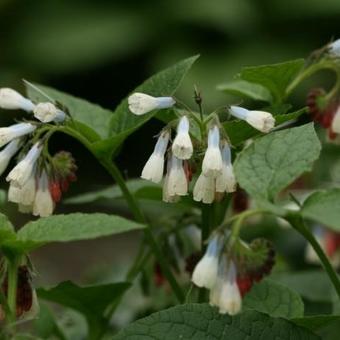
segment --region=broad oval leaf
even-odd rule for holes
[[[187,340],[206,340],[210,339],[229,340],[261,340],[265,339],[288,340],[315,340],[320,338],[306,329],[301,328],[286,320],[279,318],[272,318],[265,314],[254,311],[247,311],[239,315],[233,317],[219,314],[216,308],[211,307],[206,304],[187,304],[178,306],[153,314],[150,316],[135,322],[130,325],[113,338],[115,340],[135,340],[139,339],[148,340],[172,340],[176,339]]]
[[[321,146],[312,123],[302,126],[271,133],[255,141],[238,155],[234,167],[238,183],[244,189],[255,198],[273,200],[280,191],[290,184],[303,173],[312,169],[313,162],[319,157]]]
[[[276,101],[278,102],[282,101],[285,95],[286,89],[290,82],[295,78],[302,68],[304,64],[304,59],[296,59],[288,62],[266,65],[257,66],[251,67],[246,67],[241,71],[240,76],[241,79],[261,85],[267,88],[271,93]]]
[[[304,312],[304,305],[300,296],[295,292],[287,287],[273,281],[266,279],[254,285],[250,291],[245,297],[243,301],[244,309],[253,309],[267,314],[272,317],[295,318],[302,317]]]
[[[243,80],[236,80],[230,82],[218,85],[217,88],[219,90],[225,92],[229,94],[238,96],[248,98],[255,100],[267,102],[271,102],[272,98],[270,93],[267,88],[261,85],[253,83]]]
[[[3,244],[7,249],[11,248],[19,252],[27,252],[39,247],[47,243],[56,242],[67,242],[72,241],[93,239],[138,229],[144,228],[145,226],[118,216],[99,213],[88,214],[78,213],[63,215],[55,215],[30,222],[17,232],[17,240]]]
[[[317,192],[314,193],[306,199],[301,210],[302,215],[306,218],[319,222],[332,229],[340,233],[340,189],[333,189],[333,190]]]

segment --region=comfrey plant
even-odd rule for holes
[[[336,313],[311,318],[304,316],[304,300],[317,304],[316,295],[326,299],[324,290],[318,291],[313,282],[322,282],[329,291],[329,310],[337,308],[340,284],[336,270],[339,266],[340,192],[332,178],[338,178],[334,147],[327,142],[337,142],[340,131],[340,41],[335,41],[312,53],[307,60],[300,59],[277,64],[243,68],[234,81],[219,85],[217,89],[241,98],[230,99],[221,107],[208,113],[204,105],[204,99],[195,87],[193,105],[181,101],[175,93],[181,82],[198,57],[189,58],[153,76],[135,90],[113,111],[47,87],[26,82],[26,98],[12,89],[0,88],[0,107],[5,110],[25,110],[26,120],[0,130],[0,169],[3,174],[14,156],[18,164],[6,174],[9,183],[8,200],[18,204],[19,210],[43,217],[28,223],[17,231],[5,215],[0,215],[0,248],[2,256],[0,275],[0,337],[11,339],[29,332],[29,338],[148,339],[231,339],[243,334],[252,339],[296,338],[318,339],[324,325],[330,326],[340,320]],[[29,256],[31,252],[49,243],[91,239],[139,229],[144,233],[139,248],[135,252],[124,281],[80,286],[68,281],[51,288],[35,287],[33,279],[36,273]],[[90,213],[52,214],[56,204],[75,177],[76,166],[72,155],[63,151],[51,157],[47,146],[55,133],[64,133],[80,142],[110,174],[115,184],[98,192],[92,192],[69,198],[64,204],[91,204],[100,210],[96,199],[106,200],[105,208],[118,199],[125,217],[107,213]],[[141,179],[125,180],[114,160],[127,137],[151,119],[156,118],[163,124],[147,162],[140,166]],[[312,89],[306,97],[306,107],[294,108],[290,98],[300,84],[316,72],[324,69],[333,71],[337,77],[333,87]],[[84,316],[88,327],[69,331],[70,322],[63,323],[54,307],[39,306],[41,299],[63,305],[63,314],[70,308]],[[300,256],[301,267],[308,270],[308,262],[321,264],[325,271],[297,273],[291,270],[290,254],[307,253],[306,264]],[[139,282],[141,289],[133,297],[133,306],[127,307],[122,297],[134,282]],[[146,317],[122,329],[115,315],[120,311],[130,319]],[[289,229],[289,225],[306,240],[306,250],[294,248],[302,244]],[[143,306],[137,306],[137,295],[145,297]],[[313,164],[320,156],[321,160],[310,174]],[[306,315],[315,312],[310,310],[306,303]],[[320,163],[328,166],[320,173]],[[121,198],[127,202],[122,208]],[[281,261],[276,261],[277,252]]]

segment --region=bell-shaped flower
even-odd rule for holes
[[[340,106],[339,106],[336,111],[333,119],[331,125],[331,129],[334,133],[339,134],[340,134]]]
[[[220,193],[226,192],[230,193],[236,191],[236,180],[234,175],[233,168],[231,161],[231,154],[230,147],[227,141],[223,140],[225,141],[222,141],[221,150],[223,164],[221,173],[216,179],[216,192],[222,192]]]
[[[153,182],[158,183],[162,180],[164,168],[164,156],[167,149],[168,144],[170,136],[169,131],[163,131],[159,137],[156,144],[153,152],[144,167],[141,176],[141,178],[152,181]]]
[[[175,103],[175,100],[171,97],[155,97],[142,93],[134,93],[128,97],[128,103],[130,111],[136,115],[142,115],[156,109],[163,109],[172,107]]]
[[[2,175],[6,169],[11,159],[18,150],[20,147],[20,141],[19,139],[15,139],[9,143],[4,149],[0,151],[0,175]]]
[[[223,245],[223,238],[219,235],[215,235],[211,240],[208,245],[206,252],[202,258],[197,264],[193,272],[192,278],[192,282],[199,287],[204,287],[209,289],[213,288],[216,283],[218,273],[219,263],[219,258]]]
[[[253,127],[258,130],[264,133],[268,133],[271,129],[272,130],[275,125],[275,119],[272,115],[271,113],[263,111],[248,110],[244,108],[236,106],[231,106],[230,109],[230,113],[234,116],[239,119],[244,120]]]
[[[13,110],[20,109],[30,112],[34,110],[34,104],[28,99],[24,97],[16,91],[10,88],[0,88],[0,108]]]
[[[171,163],[170,169],[168,174],[167,185],[167,196],[169,197],[178,196],[182,196],[187,195],[188,189],[188,182],[183,166],[183,161],[172,155],[171,158]]]
[[[20,205],[27,206],[32,206],[34,202],[36,191],[36,174],[35,170],[33,170],[30,176],[23,186],[18,186],[12,181],[11,180],[9,190],[8,197],[8,201],[12,202],[17,203]]]
[[[215,180],[213,177],[204,175],[205,174],[201,173],[196,182],[193,191],[193,197],[195,201],[201,201],[206,204],[210,204],[214,201],[215,195]]]
[[[222,157],[220,148],[219,143],[220,145],[220,135],[219,128],[215,125],[209,130],[208,137],[208,146],[203,160],[202,167],[202,171],[204,175],[212,177],[217,177],[222,171]]]
[[[14,167],[8,175],[6,179],[8,181],[12,181],[17,186],[22,187],[27,181],[30,177],[32,173],[35,166],[36,162],[40,155],[42,150],[42,147],[38,141],[29,151],[25,157]]]
[[[165,202],[169,203],[173,203],[177,202],[180,198],[180,196],[176,195],[172,195],[172,197],[169,193],[169,175],[171,167],[171,161],[172,157],[170,155],[167,160],[167,168],[166,173],[163,184],[162,195],[162,200]]]
[[[14,139],[28,134],[29,134],[35,130],[36,128],[37,127],[32,124],[28,123],[19,123],[6,127],[0,128],[0,148]]]
[[[191,158],[193,151],[193,147],[189,133],[190,124],[188,119],[186,116],[182,116],[180,120],[177,129],[177,134],[172,145],[172,151],[174,155],[178,158],[183,160]]]
[[[38,187],[33,206],[33,215],[35,216],[46,217],[52,215],[54,208],[54,203],[51,194],[49,190],[49,182],[48,177],[45,170],[43,170],[40,177],[39,176]]]
[[[47,102],[45,103],[40,103],[36,105],[33,111],[35,117],[39,120],[44,123],[48,123],[53,121],[56,122],[61,122],[65,120],[66,116],[66,114],[61,110],[56,107],[53,103]]]
[[[240,292],[238,287],[237,280],[237,276],[236,267],[233,261],[231,259],[228,264],[226,275],[221,288],[220,299],[218,303],[219,308],[219,312],[222,314],[229,313],[227,314],[233,315],[238,314],[241,310],[242,304],[242,300]]]
[[[336,40],[330,44],[329,44],[328,48],[330,53],[335,56],[338,57],[340,56],[340,39],[338,39]]]

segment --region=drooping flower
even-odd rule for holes
[[[223,246],[223,242],[224,238],[220,235],[215,235],[211,240],[208,245],[206,252],[202,258],[197,264],[193,272],[192,278],[192,282],[199,287],[204,287],[210,290],[215,285],[217,278],[218,271],[219,265],[219,257]]]
[[[16,139],[12,141],[0,152],[0,175],[2,175],[6,169],[10,161],[10,160],[19,149],[20,145],[20,140],[18,139]]]
[[[33,124],[27,123],[19,123],[6,127],[0,128],[0,148],[14,139],[31,133],[37,128]]]
[[[244,120],[253,127],[258,130],[264,133],[268,133],[271,129],[272,130],[275,125],[275,118],[273,117],[271,113],[263,111],[249,110],[246,109],[241,107],[235,106],[231,106],[230,109],[230,113],[234,116],[239,119]]]
[[[236,267],[233,261],[231,259],[227,266],[227,270],[225,279],[223,281],[221,289],[219,302],[218,304],[219,308],[219,312],[222,314],[229,313],[227,314],[233,315],[238,314],[241,310],[242,304],[242,300],[240,292],[237,283],[237,274]]]
[[[39,178],[38,182],[38,186],[33,206],[33,215],[36,216],[44,217],[52,215],[54,208],[54,204],[51,193],[50,194],[49,187],[49,182],[47,174],[45,170],[43,170]]]
[[[14,167],[8,175],[6,179],[8,181],[12,181],[17,186],[22,187],[30,177],[34,168],[35,164],[41,153],[42,147],[38,141],[33,146],[29,151],[25,157]]]
[[[11,181],[10,184],[8,195],[8,201],[12,202],[17,203],[20,205],[28,207],[28,206],[32,206],[34,202],[36,191],[36,173],[34,169],[26,182],[25,182],[23,186],[18,186],[15,182]]]
[[[40,103],[36,105],[33,111],[35,117],[39,120],[44,123],[48,123],[53,121],[56,122],[61,122],[65,120],[66,116],[66,114],[61,110],[56,107],[53,103],[47,102],[45,103]]]
[[[177,202],[180,198],[180,196],[176,195],[172,195],[172,197],[169,193],[169,177],[171,166],[171,161],[172,157],[170,155],[167,160],[167,167],[166,174],[164,180],[162,192],[162,200],[165,202],[169,203],[173,203]]]
[[[144,167],[141,176],[141,178],[152,181],[153,182],[158,183],[162,180],[164,168],[164,157],[167,147],[169,141],[170,135],[168,130],[162,132],[158,139],[153,152]]]
[[[222,141],[221,151],[223,163],[222,170],[221,174],[216,178],[216,191],[219,192],[223,193],[224,192],[231,193],[236,191],[236,182],[231,161],[231,153],[230,148],[228,142],[224,140],[225,141]]]
[[[215,180],[213,177],[204,175],[205,174],[201,173],[196,182],[193,191],[193,197],[195,201],[201,201],[206,204],[210,204],[214,201],[215,195]]]
[[[186,175],[183,166],[183,161],[179,159],[173,155],[171,155],[171,159],[170,168],[167,180],[167,197],[179,196],[183,196],[187,195],[188,189],[188,183]]]
[[[26,111],[29,112],[33,111],[34,107],[34,104],[28,99],[24,97],[16,91],[10,88],[1,88],[0,91],[0,108],[12,110],[21,109]]]
[[[172,151],[174,155],[178,158],[183,160],[191,158],[193,151],[193,147],[189,133],[189,129],[190,125],[188,118],[186,116],[182,116],[180,120],[177,129],[177,134],[172,145]]]
[[[135,93],[128,97],[128,102],[129,108],[131,112],[137,115],[142,115],[156,109],[160,109],[169,108],[173,106],[176,102],[172,97],[155,97],[142,93]]]
[[[220,135],[219,128],[215,125],[209,130],[208,137],[208,145],[203,161],[202,166],[202,170],[203,174],[207,176],[216,177],[221,174],[222,170],[222,157],[220,147]]]

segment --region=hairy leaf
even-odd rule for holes
[[[148,340],[171,340],[176,339],[189,340],[193,339],[198,340],[214,339],[223,340],[249,340],[275,339],[280,340],[315,340],[320,338],[307,330],[297,326],[289,321],[279,318],[272,318],[259,312],[253,311],[247,311],[234,317],[219,314],[216,308],[213,308],[206,304],[187,304],[174,307],[157,313],[133,323],[119,333],[113,340],[135,340],[139,339]]]
[[[323,224],[328,227],[340,233],[340,189],[331,189],[333,190],[326,191],[316,192],[307,198],[303,205],[301,212],[304,217],[318,222]]]
[[[238,182],[242,188],[246,190],[251,196],[261,199],[273,200],[280,191],[290,184],[303,173],[312,169],[313,162],[319,157],[321,146],[312,124],[307,124],[302,126],[272,133],[257,140],[239,154],[236,160],[234,168]]]
[[[253,309],[267,314],[272,317],[295,318],[302,317],[304,312],[304,306],[301,297],[295,292],[287,287],[284,286],[271,280],[266,279],[254,285],[250,291],[245,297],[243,301],[244,309]]]

